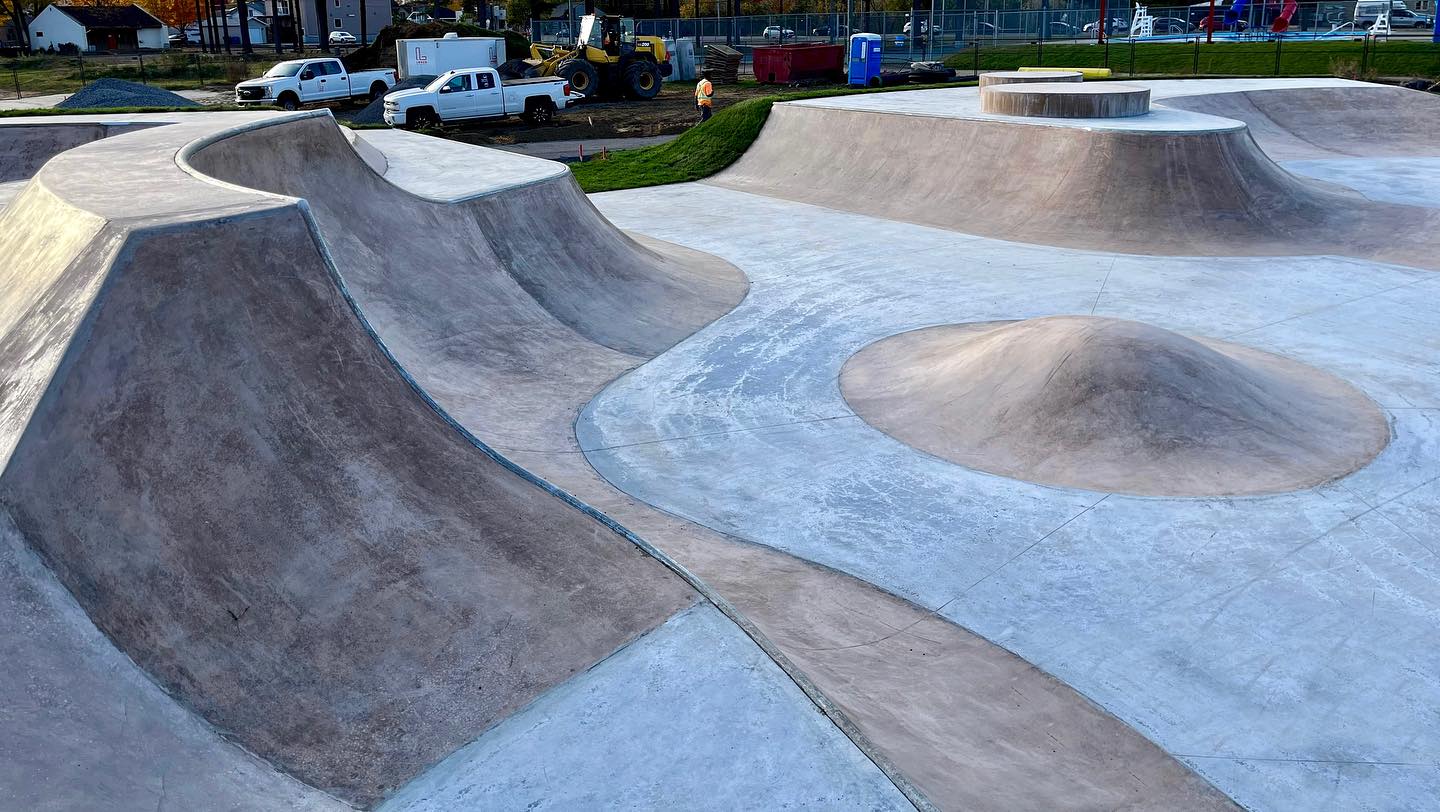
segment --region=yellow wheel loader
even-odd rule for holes
[[[531,44],[530,59],[523,60],[525,76],[557,76],[566,79],[573,90],[588,97],[624,95],[634,99],[651,99],[660,93],[663,78],[673,73],[668,54],[662,38],[650,36],[636,37],[634,20],[613,15],[587,15],[582,18],[578,39],[573,46]]]

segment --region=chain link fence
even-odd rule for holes
[[[941,60],[967,50],[1027,45],[1066,44],[1098,44],[1099,12],[1097,3],[1050,10],[937,11],[919,14],[918,30],[912,32],[909,13],[843,13],[637,19],[636,34],[694,41],[697,47],[720,43],[740,50],[749,62],[750,50],[757,46],[797,43],[843,43],[851,31],[881,35],[887,62]],[[1230,23],[1226,21],[1227,3],[1216,2],[1214,31],[1209,33],[1210,4],[1148,6],[1152,32],[1137,42],[1183,44],[1209,40],[1206,44],[1264,43],[1283,52],[1286,46],[1314,42],[1371,42],[1406,41],[1430,43],[1434,18],[1421,13],[1395,11],[1388,35],[1373,36],[1367,32],[1375,17],[1354,18],[1355,2],[1315,2],[1298,4],[1283,35],[1273,31],[1284,6],[1279,3],[1247,3]],[[547,43],[574,42],[579,20],[557,19],[531,22],[531,40]],[[1135,16],[1128,4],[1108,9],[1107,36],[1118,44],[1128,43]]]
[[[96,54],[92,53],[50,54],[44,53],[0,60],[0,100],[28,99],[74,93],[90,82],[102,78],[115,78],[175,90],[226,89],[240,81],[259,76],[278,60],[323,55],[318,49],[297,55],[290,47],[281,55],[257,46],[255,54],[248,59],[238,54],[215,54],[187,48],[177,48],[166,51],[119,54]]]

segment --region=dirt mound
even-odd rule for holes
[[[58,104],[57,108],[74,109],[148,107],[170,108],[179,107],[200,107],[199,103],[167,90],[146,85],[112,78],[107,78],[94,81]]]
[[[395,43],[399,39],[440,38],[452,32],[461,37],[503,37],[506,42],[507,57],[512,58],[529,54],[530,41],[522,35],[510,31],[498,32],[463,23],[459,24],[433,22],[422,24],[408,24],[385,26],[370,44],[356,49],[341,59],[349,71],[353,71],[397,66]]]
[[[1349,385],[1325,373],[1284,358],[1225,342],[1192,339],[1151,325],[1109,318],[1058,316],[1017,322],[942,326],[902,334],[867,347],[848,362],[840,380],[847,401],[869,423],[915,447],[972,468],[1045,484],[1146,495],[1199,496],[1279,492],[1316,485],[1353,471],[1373,458],[1388,441],[1388,423],[1374,403]]]

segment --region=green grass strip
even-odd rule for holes
[[[716,112],[707,123],[692,128],[674,140],[663,144],[611,153],[607,160],[591,160],[571,165],[572,172],[585,192],[590,193],[695,181],[717,173],[736,161],[758,137],[774,103],[811,98],[883,92],[902,92],[940,87],[974,86],[973,82],[874,89],[833,89],[784,93],[742,101]]]

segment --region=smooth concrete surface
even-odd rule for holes
[[[0,256],[27,258],[4,266],[0,367],[7,383],[0,407],[0,499],[25,537],[100,627],[168,692],[275,766],[347,800],[368,804],[539,695],[695,601],[690,586],[614,531],[483,449],[424,398],[376,340],[328,264],[306,210],[296,202],[193,177],[177,165],[177,150],[234,125],[202,117],[89,143],[54,156],[0,217]],[[329,117],[301,114],[284,119],[297,127]],[[103,186],[93,182],[96,165],[112,167]]]
[[[33,812],[69,812],[73,810],[347,810],[351,807],[279,773],[176,704],[98,630],[71,596],[24,542],[8,516],[0,512],[0,611],[6,631],[0,635],[0,808]]]
[[[870,425],[918,449],[971,468],[1032,482],[1106,492],[1156,496],[1256,495],[1308,488],[1339,478],[1369,463],[1389,440],[1389,422],[1371,400],[1344,381],[1295,361],[1228,342],[1182,335],[1144,323],[1089,315],[1062,315],[1011,322],[944,325],[899,334],[866,347],[846,362],[839,380],[847,404]]]
[[[1337,80],[1253,80],[1173,81],[1150,82],[1156,105],[1243,121],[1260,147],[1276,161],[1360,157],[1372,158],[1433,155],[1438,151],[1433,136],[1436,109],[1440,102],[1434,94],[1392,86]]]
[[[617,543],[638,574],[658,567],[602,524],[589,520],[592,561],[580,571],[567,566],[563,526],[571,506],[529,483],[496,492],[470,434],[435,408],[419,417],[387,387],[386,374],[433,382],[457,369],[406,370],[425,331],[415,309],[443,303],[459,318],[468,294],[489,308],[467,328],[446,320],[434,346],[490,357],[517,377],[527,369],[557,373],[578,346],[628,365],[638,360],[563,326],[564,298],[543,288],[531,298],[525,280],[545,268],[547,246],[508,224],[506,212],[433,206],[372,176],[378,166],[405,180],[404,162],[356,151],[323,115],[301,114],[275,124],[265,155],[245,155],[246,134],[194,120],[158,131],[142,144],[91,144],[89,154],[62,153],[27,188],[9,216],[17,252],[42,260],[7,303],[6,341],[38,362],[0,368],[22,374],[0,416],[18,444],[0,486],[37,548],[54,553],[45,524],[115,515],[114,505],[83,501],[62,518],[63,497],[34,498],[39,476],[84,455],[56,452],[93,421],[55,413],[90,402],[82,383],[103,386],[126,427],[103,433],[82,477],[105,477],[105,485],[72,491],[124,494],[128,477],[107,465],[125,453],[150,494],[116,522],[124,538],[115,552],[88,543],[105,528],[70,530],[50,565],[165,686],[277,764],[365,803],[384,795],[387,780],[445,754],[445,737],[515,709],[494,705],[537,694],[537,676],[573,674],[565,659],[587,664],[596,639],[631,628],[635,618],[595,604],[594,578],[648,609],[692,593],[670,575],[643,586],[604,559]],[[643,345],[732,306],[744,291],[744,279],[725,263],[656,242],[615,236],[565,176],[561,185],[531,184],[483,200],[525,213],[547,206],[574,238],[552,246],[575,246],[615,278],[599,282],[656,324],[637,325],[622,312],[593,313],[606,295],[589,297],[595,328]],[[731,758],[707,764],[711,780],[753,792],[743,802],[771,806],[797,786],[826,789],[814,806],[829,806],[855,784],[890,806],[907,800],[814,703],[796,713],[828,743],[817,752],[765,752],[776,731],[760,726],[751,758],[787,772],[783,781],[757,783]],[[394,266],[362,253],[375,243],[362,217],[331,220],[367,182],[381,215],[432,215],[439,223],[472,222],[478,255],[421,265],[402,239]],[[675,727],[669,717],[660,728],[624,727],[626,747],[660,740],[685,753],[719,741],[708,727]],[[436,436],[471,442],[469,468],[457,472],[419,438],[437,415],[449,422]],[[194,489],[162,486],[171,476],[121,439],[132,435],[183,461]],[[135,171],[100,189],[82,186],[71,164],[92,166],[127,154]],[[363,514],[384,535],[362,550],[335,550],[349,511]],[[439,498],[454,487],[466,491],[465,505],[417,507],[429,521],[406,521],[394,499]],[[390,418],[363,450],[350,443],[356,418],[372,405]],[[262,464],[278,491],[233,480],[245,461],[295,461],[300,471]],[[783,674],[735,627],[728,646],[750,660],[729,674],[750,675],[758,661]],[[525,532],[537,538],[473,573],[466,561]],[[188,364],[195,356],[173,343],[180,327],[225,374],[219,380]],[[367,505],[320,479],[297,480],[312,465],[344,472]],[[554,514],[517,510],[499,527],[453,527],[506,513],[528,493]],[[224,438],[214,459],[190,459],[187,429]],[[515,393],[471,384],[496,409],[516,413]],[[177,584],[131,604],[125,581]],[[542,345],[556,337],[549,364],[521,356],[513,347]],[[304,544],[268,522],[271,513],[308,527]],[[363,357],[377,348],[347,318],[374,329],[394,357]],[[188,550],[172,525],[206,528],[204,543]],[[141,175],[168,181],[158,197],[126,184]],[[516,567],[537,567],[565,584],[527,583]],[[204,176],[198,167],[272,189],[266,194]],[[375,469],[391,448],[407,448],[398,472]],[[450,666],[465,667],[463,696],[448,698]],[[282,181],[309,186],[305,203],[274,192]],[[288,635],[284,658],[266,657],[256,646],[274,646],[276,630]],[[393,583],[367,581],[364,566],[376,557]],[[163,311],[164,324],[131,324],[123,315]],[[307,250],[347,265],[318,274]],[[59,212],[69,230],[34,229],[19,217],[48,223]],[[689,696],[727,689],[733,679],[722,673]],[[91,356],[107,358],[128,377],[117,383]],[[254,448],[279,429],[289,448]],[[240,355],[257,346],[266,363],[254,370]],[[196,425],[157,426],[156,410]],[[285,267],[272,286],[249,272]],[[422,173],[407,182],[429,191],[442,185]],[[581,601],[591,603],[584,620],[562,616]],[[213,423],[217,415],[247,429],[240,436]],[[204,395],[159,390],[199,382]],[[174,604],[193,610],[194,627],[173,615]],[[201,256],[224,256],[232,265],[193,265]],[[580,262],[558,262],[567,272],[596,274]],[[647,287],[671,292],[670,302],[643,297]],[[250,493],[265,495],[264,511],[243,503]],[[821,775],[803,775],[816,756],[826,764]],[[472,287],[454,284],[455,271],[475,275]],[[398,280],[390,271],[404,262],[416,273]],[[713,705],[736,715],[733,693]],[[414,234],[429,240],[436,230],[416,221]],[[408,609],[416,589],[433,605]],[[160,491],[174,492],[185,507],[166,505]],[[493,349],[464,345],[489,333]],[[612,776],[602,775],[592,792],[613,788]],[[289,156],[273,144],[307,144]],[[336,281],[352,310],[336,306]],[[530,223],[553,238],[555,223]],[[140,352],[129,330],[148,335]],[[270,690],[278,666],[284,692]],[[788,683],[790,700],[810,698]],[[196,323],[223,330],[213,340]],[[252,392],[236,404],[233,386]],[[591,688],[624,688],[592,679]],[[66,396],[41,397],[59,385]],[[163,288],[163,304],[146,296]]]
[[[987,85],[981,94],[981,108],[986,113],[1013,116],[1068,119],[1072,118],[1091,119],[1143,117],[1150,109],[1150,89],[1143,87],[1112,82],[1083,84],[1060,81],[1016,84]]]
[[[1289,172],[1352,189],[1373,201],[1440,208],[1440,158],[1417,155],[1411,157],[1337,158],[1283,161],[1279,164]],[[1400,230],[1412,227],[1407,223],[1396,223],[1393,227]]]
[[[415,195],[440,202],[460,201],[567,175],[566,167],[553,162],[496,150],[485,150],[483,160],[477,158],[477,151],[472,145],[400,130],[362,130],[353,132],[360,141],[378,149],[394,165],[380,173],[394,172],[405,179],[405,188]]]
[[[710,584],[762,630],[790,663],[840,707],[880,753],[939,808],[1230,808],[1229,801],[1157,747],[1065,686],[997,646],[861,581],[766,548],[728,538],[632,499],[601,480],[579,452],[572,427],[580,408],[611,380],[645,359],[601,347],[577,333],[545,327],[551,317],[515,308],[480,266],[464,268],[460,286],[450,276],[413,263],[401,289],[394,274],[368,275],[359,257],[351,268],[352,290],[401,362],[455,419],[516,461],[581,498],[651,542]],[[337,214],[344,210],[325,186],[304,189],[338,258],[361,241]],[[641,243],[719,282],[736,272],[726,263],[643,237]],[[541,235],[561,230],[532,205],[533,231]],[[394,161],[386,180],[408,189],[411,183],[402,161]],[[487,150],[476,148],[467,165],[482,167]],[[407,317],[415,307],[429,314],[428,320]],[[409,204],[398,202],[386,211],[403,213]],[[554,207],[554,197],[534,201]],[[461,188],[473,181],[456,177]]]
[[[1440,385],[1432,361],[1440,345],[1439,280],[1432,272],[1337,257],[1198,258],[1126,256],[1001,242],[698,184],[600,195],[594,199],[617,224],[727,258],[752,277],[751,295],[734,312],[612,385],[585,409],[576,428],[587,458],[608,479],[637,498],[716,530],[854,574],[1001,644],[1115,713],[1251,809],[1425,808],[1440,789],[1440,741],[1432,710],[1440,705],[1437,546],[1435,490],[1440,478]],[[1021,318],[1090,312],[1211,336],[1291,358],[1348,380],[1385,408],[1395,439],[1371,465],[1329,486],[1280,496],[1230,499],[1135,498],[1048,488],[975,472],[916,451],[866,425],[845,406],[836,381],[843,361],[876,339],[935,324]],[[643,216],[640,201],[670,212],[664,222]]]
[[[813,707],[798,687],[731,622],[709,605],[699,606],[684,612],[567,683],[550,692],[417,778],[379,808],[385,812],[414,812],[507,809],[706,809],[910,810],[914,808],[864,755]]]
[[[1093,126],[1031,126],[1030,121],[1061,121],[1008,116],[992,121],[945,109],[964,100],[963,88],[800,101],[775,105],[757,142],[733,165],[708,180],[707,184],[996,238],[1077,248],[1147,254],[1236,256],[1333,254],[1437,268],[1430,235],[1440,228],[1440,215],[1430,208],[1373,201],[1340,186],[1302,178],[1280,168],[1241,121],[1196,114],[1212,124],[1183,133],[1152,127],[1160,108],[1145,116],[1095,121]],[[1216,93],[1186,99],[1263,97],[1267,92],[1342,93],[1350,105],[1369,99],[1368,115],[1377,117],[1393,99],[1390,88],[1372,86],[1308,89],[1303,79],[1289,91],[1222,92],[1228,81],[1216,80]],[[1416,93],[1417,99],[1407,118],[1440,117],[1440,98]],[[854,102],[873,97],[922,97],[919,101]],[[905,112],[928,103],[943,109],[927,114]],[[976,205],[977,190],[984,190],[984,205]]]

